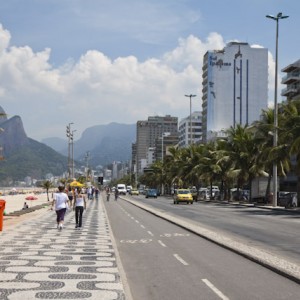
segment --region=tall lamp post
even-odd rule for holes
[[[89,166],[89,159],[90,153],[91,152],[87,151],[85,156],[86,164],[86,181],[88,181]]]
[[[162,151],[161,155],[162,159],[162,182],[161,191],[161,195],[164,195],[164,190],[163,175],[163,168],[164,152],[164,137],[166,137],[170,135],[170,132],[163,132],[162,135]]]
[[[71,174],[71,153],[70,155],[71,149],[71,134],[72,136],[71,129],[71,125],[75,123],[69,123],[66,128],[66,135],[68,138],[68,178],[70,178]]]
[[[71,155],[72,167],[72,178],[74,178],[74,132],[76,132],[76,130],[72,130],[71,137],[70,136],[71,140],[71,145],[72,151],[71,149],[72,157]]]
[[[189,95],[185,95],[185,97],[189,97],[190,99],[190,135],[189,144],[192,144],[193,143],[192,138],[192,97],[196,97],[196,95],[191,94]]]
[[[290,16],[285,16],[280,12],[276,16],[270,15],[266,15],[266,17],[276,21],[276,44],[275,65],[275,81],[274,102],[274,127],[273,144],[274,148],[276,148],[278,143],[278,105],[277,100],[278,70],[278,39],[279,21],[280,19],[284,19],[289,17]],[[277,193],[278,189],[277,172],[277,163],[276,159],[273,163],[273,206],[277,206]]]

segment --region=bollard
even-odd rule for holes
[[[0,199],[0,231],[2,231],[3,227],[3,218],[5,206],[6,201],[2,199]]]

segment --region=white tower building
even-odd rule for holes
[[[192,143],[198,143],[202,142],[202,112],[198,111],[196,111],[192,113],[191,118],[188,116],[179,121],[179,141],[178,145],[180,148],[189,146],[189,132],[191,132],[192,136]],[[190,127],[190,123],[192,123],[191,126],[191,130]],[[189,121],[192,120],[192,122]]]
[[[222,50],[209,51],[204,55],[203,70],[203,90],[202,102],[203,116],[203,140],[206,141],[223,135],[224,131],[239,124],[245,125],[259,119],[262,109],[267,109],[268,99],[268,50],[264,48],[256,48],[250,47],[248,43],[231,42]]]

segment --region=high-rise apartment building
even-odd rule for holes
[[[202,118],[203,140],[206,141],[224,134],[224,131],[239,124],[245,125],[259,119],[262,109],[267,109],[268,99],[268,50],[264,48],[258,48],[250,47],[248,43],[229,42],[223,50],[208,51],[204,56],[203,66],[202,99],[202,108],[203,114]]]
[[[283,89],[281,93],[282,96],[286,96],[288,101],[296,99],[300,99],[300,59],[295,62],[282,69],[282,72],[285,72],[286,74],[282,79],[282,84],[286,84],[286,88]]]
[[[177,134],[178,130],[178,118],[169,115],[164,116],[152,116],[148,117],[148,120],[144,121],[137,121],[136,140],[136,153],[137,167],[138,173],[143,173],[142,167],[141,160],[146,159],[147,157],[148,148],[155,147],[156,139],[162,136],[163,133],[168,132],[171,134]]]
[[[191,114],[191,119],[189,115],[183,119],[179,122],[179,144],[178,144],[180,148],[189,146],[190,141],[190,133],[191,135],[191,139],[192,143],[200,143],[202,140],[202,112],[198,111],[196,111]]]

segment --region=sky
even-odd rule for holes
[[[146,120],[148,116],[169,114],[180,119],[189,115],[189,99],[185,94],[195,94],[192,103],[192,111],[202,111],[202,67],[203,55],[209,50],[223,49],[226,44],[231,41],[247,42],[252,46],[259,46],[269,49],[269,104],[274,103],[276,21],[264,17],[268,14],[275,15],[280,12],[290,17],[279,22],[278,70],[299,59],[300,0],[108,0],[0,0],[0,104],[9,118],[16,115],[21,116],[26,133],[29,137],[39,141],[51,137],[58,137],[66,139],[66,126],[71,122],[75,140],[80,138],[84,130],[90,127],[113,122],[133,124],[140,120]],[[279,84],[278,102],[282,100],[280,94],[281,84]],[[279,83],[283,73],[279,72]]]

